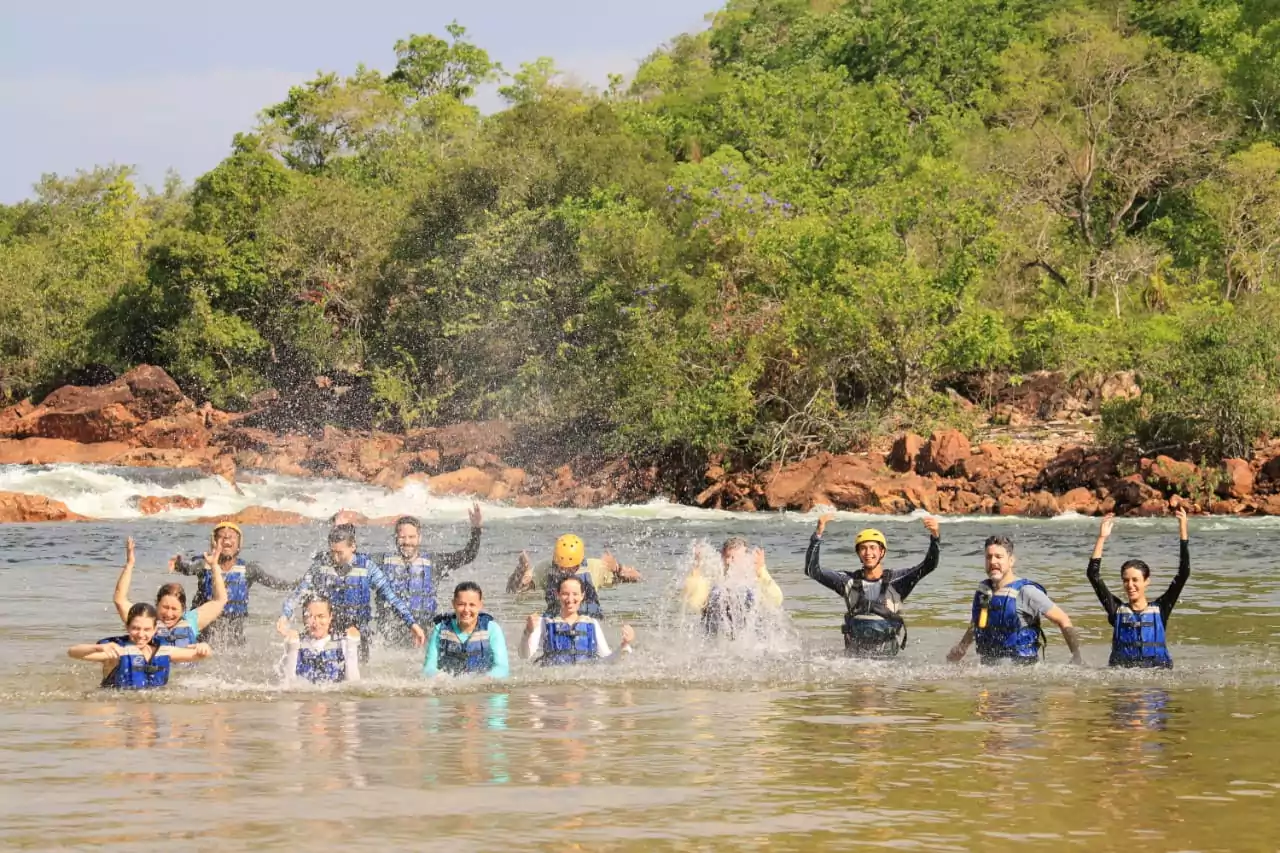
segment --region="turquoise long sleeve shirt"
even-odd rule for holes
[[[505,636],[498,622],[494,620],[488,624],[488,637],[493,656],[494,662],[487,674],[490,678],[508,678],[510,669],[509,656]],[[466,642],[470,635],[459,630],[455,618],[435,625],[427,643],[427,652],[422,672],[424,676],[431,677],[441,672],[439,668],[439,640],[442,629],[447,625],[456,633],[462,642]]]

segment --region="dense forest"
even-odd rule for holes
[[[502,416],[614,452],[731,452],[753,462],[796,458],[823,448],[847,448],[890,430],[963,423],[968,415],[945,390],[985,374],[1138,372],[1143,396],[1107,405],[1099,435],[1104,442],[1203,458],[1243,454],[1275,425],[1280,369],[1280,0],[731,0],[705,32],[677,37],[603,92],[565,85],[550,58],[505,71],[459,27],[397,41],[392,72],[323,73],[262,110],[258,127],[233,139],[227,158],[192,184],[141,189],[126,167],[44,177],[31,200],[0,208],[0,383],[13,401],[103,368],[163,365],[192,397],[239,410],[267,388],[286,395],[322,374],[354,387],[350,418],[392,429]],[[472,105],[477,88],[496,84],[508,107],[487,117]]]

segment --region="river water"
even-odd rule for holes
[[[65,647],[119,631],[110,598],[127,534],[140,543],[133,598],[143,600],[164,580],[167,556],[203,546],[207,527],[119,516],[103,523],[0,526],[0,845],[7,849],[131,849],[154,843],[223,851],[295,848],[415,849],[462,843],[480,850],[832,850],[866,848],[931,851],[1027,849],[1268,850],[1280,849],[1280,665],[1280,523],[1268,520],[1191,520],[1192,578],[1171,623],[1173,673],[1118,673],[1105,670],[1109,629],[1083,575],[1096,526],[1093,520],[945,519],[941,566],[909,598],[910,647],[893,663],[859,663],[840,657],[840,601],[801,574],[812,516],[718,514],[658,504],[578,513],[488,508],[480,558],[455,576],[479,581],[513,645],[532,606],[500,592],[521,548],[544,558],[558,534],[577,531],[593,553],[607,546],[645,573],[645,582],[603,593],[612,639],[622,618],[637,626],[639,649],[620,665],[547,673],[518,661],[507,684],[427,683],[418,678],[421,652],[378,648],[359,685],[282,691],[273,672],[282,650],[271,626],[283,594],[255,588],[249,648],[182,669],[164,692],[121,696],[97,690],[98,668],[65,658]],[[1030,671],[946,665],[943,655],[964,629],[972,589],[981,578],[981,540],[994,531],[1016,537],[1020,574],[1039,580],[1085,631],[1087,667],[1073,668],[1059,636],[1051,631],[1048,663]],[[686,632],[672,614],[675,587],[695,541],[718,542],[735,533],[766,549],[770,570],[786,594],[787,618],[762,639],[707,643]],[[340,484],[273,483],[248,501],[302,504],[321,516],[341,504],[377,514],[403,506],[424,516],[427,546],[450,551],[466,542],[465,503],[414,495],[389,496]],[[1118,564],[1137,555],[1153,565],[1153,596],[1171,579],[1178,554],[1173,520],[1123,520],[1110,541],[1103,575],[1118,589]],[[281,576],[299,575],[326,532],[319,519],[312,526],[246,529],[245,554]],[[119,487],[156,493],[158,472],[147,483],[103,483],[101,472],[63,469],[36,484],[79,509],[123,506]],[[877,519],[891,542],[889,565],[917,562],[928,540],[917,519]],[[852,535],[869,519],[842,514],[828,531],[824,565],[853,569]],[[370,550],[386,547],[387,529],[364,528]],[[10,469],[8,488],[33,474]]]

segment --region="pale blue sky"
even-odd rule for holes
[[[707,13],[721,5],[717,0],[483,0],[436,2],[401,0],[289,3],[260,0],[220,0],[211,3],[140,0],[48,0],[42,3],[5,3],[0,18],[0,204],[30,196],[32,184],[45,172],[71,173],[78,169],[111,162],[136,165],[142,181],[158,186],[171,166],[188,181],[215,165],[225,154],[233,133],[252,127],[257,111],[284,98],[289,86],[311,77],[318,70],[352,71],[359,61],[384,71],[394,66],[393,43],[411,33],[444,34],[444,26],[455,19],[468,29],[469,37],[511,71],[540,56],[553,56],[560,68],[587,82],[602,84],[610,72],[631,73],[638,61],[675,34],[700,28]]]

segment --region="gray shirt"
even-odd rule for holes
[[[1017,610],[1021,627],[1032,627],[1038,625],[1046,614],[1056,606],[1048,594],[1032,584],[1026,584],[1014,592],[1008,585],[993,593],[993,598],[1011,595],[1017,595]],[[989,592],[993,586],[988,579],[980,584],[979,591],[983,593]]]

